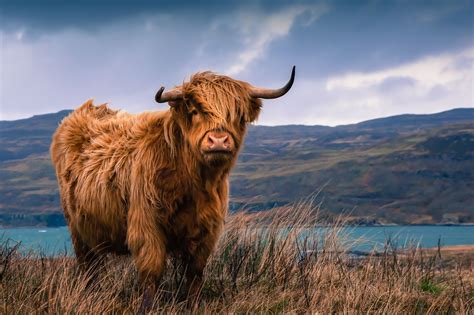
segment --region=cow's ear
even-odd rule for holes
[[[249,108],[246,119],[248,123],[254,122],[258,117],[260,113],[262,105],[262,103],[261,99],[255,98],[251,98],[249,106]]]
[[[171,108],[176,108],[177,106],[177,101],[169,101],[168,104]]]
[[[168,102],[168,105],[172,108],[176,110],[176,112],[184,112],[185,105],[184,107],[184,101],[182,100],[174,100],[176,101],[172,101]]]
[[[183,100],[175,100],[177,101],[168,102],[169,105],[172,113],[173,113],[173,116],[179,120],[185,120],[187,111],[186,108],[185,104]]]

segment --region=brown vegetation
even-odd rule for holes
[[[323,237],[308,226],[309,218],[316,214],[307,205],[298,205],[273,217],[265,228],[244,214],[231,215],[227,219],[226,230],[208,264],[205,271],[205,281],[199,298],[193,301],[186,301],[180,289],[182,282],[180,267],[171,259],[167,261],[168,267],[154,301],[153,311],[159,313],[180,312],[194,310],[200,313],[350,313],[406,314],[411,313],[452,313],[467,314],[472,312],[474,297],[474,285],[472,261],[462,256],[445,256],[443,251],[412,249],[400,251],[388,246],[381,255],[373,255],[364,258],[352,257],[346,252],[349,245],[341,227],[335,226]],[[110,313],[136,313],[140,304],[140,289],[137,282],[137,272],[130,260],[118,257],[111,260],[104,266],[99,280],[88,286],[88,276],[78,270],[72,258],[68,257],[49,258],[28,256],[23,258],[17,252],[8,257],[5,245],[1,257],[0,281],[0,313],[87,313],[91,314]]]

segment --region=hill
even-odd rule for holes
[[[413,224],[454,223],[474,222],[474,118],[474,108],[465,108],[428,115],[402,115],[366,121],[356,124],[335,127],[291,125],[270,127],[266,126],[251,126],[237,165],[231,176],[231,209],[237,209],[243,206],[256,210],[262,210],[289,203],[319,192],[317,201],[322,203],[323,209],[335,214],[343,212],[350,214],[356,223],[390,223]],[[52,114],[33,116],[32,118],[13,121],[0,121],[0,225],[7,226],[30,225],[62,225],[64,221],[60,208],[56,180],[49,158],[48,151],[51,137],[59,122],[71,111],[62,111]]]

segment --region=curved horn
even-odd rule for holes
[[[182,92],[181,90],[176,88],[171,90],[164,93],[163,93],[165,88],[162,86],[157,92],[155,96],[155,101],[159,103],[164,103],[170,101],[174,101],[178,100],[182,98]]]
[[[250,91],[250,95],[255,98],[271,99],[280,97],[287,93],[291,88],[293,84],[295,76],[295,66],[293,66],[291,75],[290,79],[284,87],[277,89],[272,89],[253,87]]]

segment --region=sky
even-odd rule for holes
[[[264,107],[257,124],[266,125],[299,124],[332,126],[405,113],[433,113],[460,107],[474,107],[474,1],[388,1],[178,1],[115,1],[1,0],[0,5],[0,120],[12,120],[76,107],[92,97],[97,104],[108,102],[111,107],[134,113],[166,109],[167,105],[154,103],[154,95],[160,86],[171,88],[188,79],[195,72],[209,70],[249,82],[254,85],[273,88],[283,86],[289,78],[292,66],[296,64],[296,79],[292,90],[282,98],[264,101]]]

